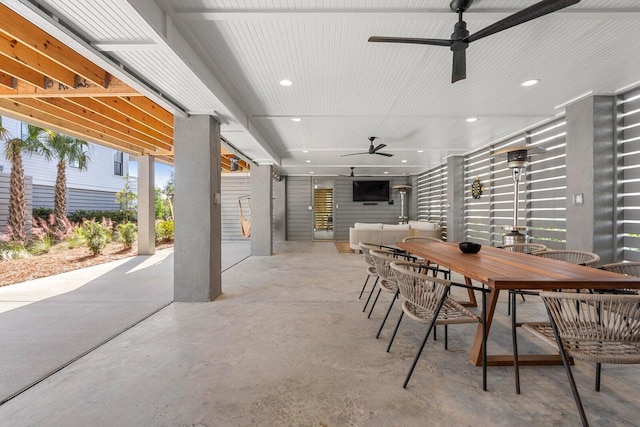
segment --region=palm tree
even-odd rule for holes
[[[39,138],[44,131],[42,128],[32,125],[27,125],[27,137],[22,139],[20,138],[9,138],[8,131],[0,125],[0,138],[5,140],[5,157],[11,164],[9,206],[9,218],[8,225],[11,230],[11,238],[15,241],[24,241],[26,238],[25,223],[26,225],[26,204],[25,193],[24,170],[22,160],[22,151],[31,154],[43,151],[43,145]]]
[[[66,183],[66,164],[73,165],[81,170],[86,170],[90,159],[87,148],[88,146],[87,142],[76,138],[50,131],[47,132],[45,158],[55,157],[58,161],[54,200],[54,217],[59,226],[63,226],[66,215],[67,202],[66,198],[67,194]]]

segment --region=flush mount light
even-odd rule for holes
[[[384,174],[389,174],[389,172],[387,171],[385,171]]]
[[[295,117],[291,119],[294,122],[301,122],[302,120],[302,118],[296,117]]]
[[[289,79],[284,79],[280,81],[279,84],[286,87],[289,86],[291,86],[293,84],[292,81],[288,80]]]
[[[314,172],[312,171],[308,172],[311,174],[314,174]]]
[[[423,150],[417,150],[418,153],[422,153],[425,151]]]
[[[470,117],[465,120],[470,123],[478,121],[478,118],[476,117]]]
[[[301,152],[305,153],[309,153],[309,150],[304,150]]]
[[[405,159],[404,159],[400,161],[403,163],[407,163],[409,161]]]
[[[526,87],[532,86],[537,84],[541,81],[538,79],[530,79],[532,80],[528,80],[521,83],[521,86]]]
[[[311,160],[305,160],[306,163],[311,163]]]

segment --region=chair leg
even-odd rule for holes
[[[367,318],[371,318],[370,317],[374,308],[376,304],[378,299],[381,292],[381,288],[379,288],[375,299],[374,300],[368,313]]]
[[[415,357],[408,373],[403,384],[403,388],[406,388],[409,381],[411,377],[417,363],[425,346],[432,329],[435,325],[439,312],[442,307],[447,296],[447,292],[444,292],[441,299],[438,304],[428,328],[427,332]]]
[[[379,276],[377,276],[372,288],[370,292],[362,312],[365,312],[367,307],[374,292],[379,279]]]
[[[359,297],[359,299],[361,299],[367,284],[370,277],[370,274],[368,274],[365,281],[360,294]]]
[[[393,342],[396,334],[399,327],[404,314],[404,309],[401,313],[395,328],[389,342],[386,352],[389,352]]]
[[[601,370],[601,363],[596,363],[596,374],[595,387],[595,391],[599,392],[600,390]]]
[[[376,339],[380,337],[379,336],[384,326],[392,308],[399,294],[399,290],[397,290],[390,304],[382,322],[376,335]]]
[[[444,328],[444,346],[445,350],[448,350],[448,327],[445,323]]]
[[[565,350],[561,339],[560,339],[557,327],[549,311],[548,306],[547,309],[556,340],[565,369],[570,385],[575,402],[578,409],[581,420],[584,427],[588,427],[589,426],[583,406],[580,398],[574,378],[572,374],[569,362],[568,356]]]
[[[511,313],[512,337],[512,342],[514,365],[514,371],[516,391],[517,395],[521,393],[520,387],[519,364],[518,355],[517,338],[516,329],[517,325],[516,320],[516,315],[515,292],[509,292],[509,303],[513,306],[513,310]]]

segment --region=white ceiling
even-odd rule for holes
[[[134,83],[149,95],[178,113],[217,115],[223,123],[223,137],[259,164],[274,163],[288,174],[345,175],[353,165],[357,175],[414,174],[442,163],[448,155],[462,154],[563,113],[563,105],[588,94],[613,94],[640,82],[640,4],[635,0],[583,0],[578,4],[472,43],[467,50],[467,79],[451,85],[452,52],[447,48],[435,46],[367,43],[370,35],[434,38],[449,38],[458,16],[449,10],[449,0],[155,0],[114,0],[95,2],[75,0],[4,0],[11,7],[89,57],[102,61],[115,76]],[[464,18],[471,33],[536,2],[532,0],[476,0]],[[339,155],[368,150],[369,136],[376,136],[393,158],[366,155],[345,157]],[[541,79],[540,84],[526,89],[519,84],[530,78]],[[57,19],[81,37],[81,41],[58,23]],[[277,83],[284,78],[294,83],[286,88]],[[467,117],[478,117],[476,123],[466,123]]]

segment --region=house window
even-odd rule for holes
[[[119,176],[123,176],[123,152],[117,151],[115,152],[114,153],[114,175]]]
[[[29,137],[29,133],[28,124],[24,122],[21,122],[21,139],[25,140],[26,139]]]
[[[80,169],[79,160],[77,159],[73,159],[75,160],[70,160],[68,163],[69,167],[76,168]]]

